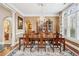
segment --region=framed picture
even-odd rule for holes
[[[18,29],[23,29],[23,19],[22,18],[18,16]]]

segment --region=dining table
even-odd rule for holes
[[[42,36],[37,35],[33,35],[32,37],[30,34],[29,39],[29,41],[35,42],[35,41],[39,42],[41,37]],[[54,40],[52,39],[57,39],[55,36],[55,38],[52,36],[45,36],[44,38],[43,36],[43,41],[46,41],[44,42],[48,41],[49,42]],[[65,38],[58,38],[63,45],[63,51],[65,51]],[[23,39],[27,39],[23,37],[20,37],[19,40],[19,51],[21,48],[21,43]],[[33,42],[33,44],[34,44],[34,43]]]

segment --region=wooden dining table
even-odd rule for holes
[[[38,41],[38,43],[41,37],[37,35],[32,35],[34,36],[29,36],[29,41],[36,42],[34,41]],[[42,40],[47,41],[53,41],[53,39],[58,39],[51,36],[46,36],[42,38],[44,39]],[[63,51],[65,51],[65,38],[58,38],[63,45]],[[19,40],[19,51],[21,47],[21,43],[23,39],[27,39],[23,37],[20,37]]]

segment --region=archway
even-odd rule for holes
[[[4,17],[3,24],[3,43],[6,44],[10,44],[11,46],[11,40],[12,36],[11,38],[12,34],[11,23],[11,17],[6,17],[5,19]]]

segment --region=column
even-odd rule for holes
[[[15,42],[16,38],[15,36],[16,32],[16,28],[15,23],[16,25],[15,16],[16,13],[13,11],[12,14],[12,45],[10,46],[15,46]]]
[[[69,39],[70,35],[70,16],[68,16],[68,22],[67,20],[68,25],[67,32],[67,36]]]
[[[79,11],[77,14],[77,40],[79,40]]]

